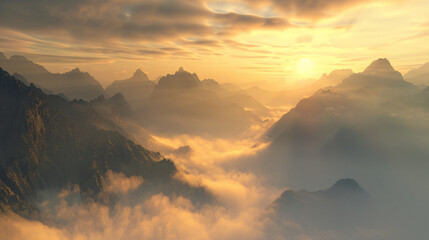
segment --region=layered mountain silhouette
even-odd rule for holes
[[[212,136],[237,136],[246,130],[253,124],[261,121],[256,115],[251,112],[244,110],[241,106],[234,102],[225,102],[217,93],[203,88],[201,82],[196,74],[187,72],[181,68],[174,74],[169,74],[161,78],[155,87],[151,96],[143,108],[136,110],[142,114],[142,119],[146,128],[160,134],[194,134]]]
[[[296,89],[282,90],[277,91],[267,90],[257,86],[254,86],[244,91],[265,105],[274,107],[290,105],[293,106],[297,104],[302,98],[311,96],[315,92],[320,89],[325,88],[331,86],[335,86],[353,74],[353,71],[349,69],[341,69],[339,70],[335,70],[328,74],[323,74],[318,80],[307,86],[301,87]]]
[[[266,133],[266,137],[271,143],[252,164],[249,160],[248,166],[253,164],[254,171],[266,174],[267,178],[275,184],[289,183],[292,188],[301,188],[316,181],[321,184],[330,177],[352,176],[359,179],[372,190],[388,185],[384,193],[404,192],[412,191],[415,182],[428,181],[428,175],[417,169],[426,168],[429,155],[426,145],[426,137],[429,132],[426,120],[428,116],[427,112],[422,110],[427,98],[427,91],[420,91],[413,85],[403,80],[400,74],[391,67],[387,60],[381,59],[374,62],[362,73],[353,74],[338,85],[319,90],[310,97],[303,99],[292,109],[278,120]],[[411,107],[410,102],[419,103],[421,107]],[[409,174],[414,175],[413,179],[408,178]],[[392,101],[399,104],[390,105]]]
[[[124,80],[115,81],[105,89],[107,96],[112,96],[118,93],[122,93],[129,103],[136,109],[140,108],[143,103],[150,97],[154,88],[156,84],[155,82],[149,80],[148,76],[141,69],[137,69],[131,78]]]
[[[264,117],[269,114],[269,110],[261,103],[251,96],[244,90],[228,90],[224,88],[216,81],[212,79],[206,79],[201,82],[202,84],[202,88],[208,90],[215,92],[221,99],[225,104],[236,104],[249,111],[256,114],[260,117]]]
[[[390,98],[415,94],[418,90],[416,86],[404,80],[401,74],[393,68],[387,59],[378,59],[370,64],[362,73],[354,74],[347,78],[335,88],[347,93],[349,96],[356,97],[368,100],[375,101],[379,100],[384,101]]]
[[[132,113],[124,105],[124,100],[122,96],[118,95],[108,99],[100,98],[90,103],[81,100],[70,102],[56,95],[48,95],[33,85],[27,86],[4,71],[0,69],[0,139],[0,183],[1,187],[0,196],[0,206],[2,210],[10,209],[23,215],[30,215],[36,211],[36,203],[40,192],[59,191],[67,186],[77,184],[79,188],[82,199],[100,200],[98,193],[104,189],[103,179],[107,171],[121,172],[128,176],[141,176],[145,179],[141,190],[147,194],[162,192],[167,195],[184,195],[196,201],[205,201],[210,198],[203,188],[192,187],[172,177],[177,171],[173,162],[164,158],[161,154],[150,151],[123,136],[120,132],[124,132],[114,119],[114,116],[132,117]]]
[[[22,56],[11,56],[8,60],[3,53],[0,62],[0,67],[11,74],[17,73],[24,77],[27,82],[33,83],[37,86],[45,90],[46,89],[55,94],[63,94],[70,99],[75,99],[92,100],[105,93],[102,87],[89,73],[83,72],[76,68],[68,72],[62,74],[58,73],[51,73],[42,66],[33,62]]]

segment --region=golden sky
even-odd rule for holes
[[[246,83],[260,81],[291,85],[307,83],[304,79],[315,78],[334,69],[345,68],[361,71],[373,60],[381,57],[389,59],[394,67],[403,73],[429,61],[429,0],[314,0],[310,1],[292,0],[226,0],[222,1],[202,0],[83,0],[66,1],[46,0],[6,0],[0,2],[0,50],[8,56],[19,54],[43,65],[53,72],[65,72],[77,67],[92,74],[105,86],[114,80],[127,79],[138,67],[147,73],[151,79],[176,71],[180,65],[189,71],[198,73],[201,78],[213,78],[220,82]]]

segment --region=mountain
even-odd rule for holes
[[[120,92],[134,108],[139,108],[143,103],[146,100],[150,97],[154,88],[156,84],[155,82],[149,80],[148,76],[140,69],[137,69],[131,78],[124,80],[115,81],[105,89],[107,96],[112,96]]]
[[[408,81],[414,84],[419,85],[429,85],[429,62],[427,63],[426,63],[420,67],[419,68],[410,70],[409,72],[404,75],[404,78]]]
[[[165,90],[169,90],[192,89],[198,89],[202,88],[202,85],[196,73],[192,74],[186,71],[184,71],[183,67],[180,67],[178,71],[174,74],[168,74],[167,76],[161,77],[158,83],[155,88],[154,94],[156,94],[161,91]]]
[[[212,79],[206,79],[201,82],[203,89],[209,90],[216,93],[221,99],[224,103],[228,105],[232,104],[236,104],[245,109],[255,114],[260,117],[265,117],[269,115],[269,110],[261,103],[255,99],[243,90],[228,90],[224,88],[216,81]]]
[[[348,95],[359,98],[374,101],[384,101],[388,99],[397,97],[399,96],[415,94],[418,90],[418,88],[405,80],[399,72],[395,70],[387,59],[383,59],[379,59],[374,61],[361,73],[354,74],[347,78],[335,88],[347,93]]]
[[[328,74],[323,74],[318,80],[313,83],[306,86],[295,89],[289,89],[276,91],[272,91],[261,88],[257,86],[250,88],[245,90],[248,94],[265,105],[273,107],[289,106],[293,106],[297,104],[302,98],[308,97],[318,90],[331,86],[335,86],[340,83],[345,79],[353,74],[352,70],[348,69],[341,69],[339,70],[335,70]]]
[[[82,99],[88,101],[94,99],[99,96],[105,93],[102,87],[96,79],[88,73],[80,71],[78,68],[76,68],[68,72],[61,74],[54,74],[54,80],[49,84],[45,87],[51,90],[55,93],[62,93],[71,99]]]
[[[362,228],[370,228],[372,219],[370,214],[371,210],[371,201],[368,193],[360,187],[358,183],[352,179],[341,179],[328,189],[314,192],[303,190],[299,191],[291,190],[284,191],[281,195],[272,205],[278,223],[288,222],[292,222],[299,225],[304,228],[304,232],[309,233],[316,234],[328,231],[351,234],[354,232],[362,231]]]
[[[316,139],[325,137],[328,130],[327,126],[322,126],[325,124],[329,124],[329,126],[338,127],[338,122],[345,118],[350,121],[360,114],[359,107],[346,95],[330,89],[317,92],[311,97],[302,99],[298,104],[287,113],[285,114],[268,130],[266,135],[271,139],[275,139],[281,136],[291,138],[290,140],[296,142],[296,141],[308,143],[316,140]]]
[[[34,63],[23,56],[16,56],[18,55],[11,56],[8,60],[2,53],[2,57],[0,60],[0,67],[12,74],[14,73],[18,73],[28,75],[38,75],[49,74],[48,70],[47,70],[42,66],[38,64]]]
[[[136,110],[141,114],[141,118],[144,123],[144,127],[158,134],[184,134],[210,136],[214,136],[218,137],[223,136],[237,137],[246,130],[253,124],[260,122],[260,119],[254,114],[245,110],[240,106],[234,102],[226,102],[216,93],[210,90],[203,89],[201,82],[196,74],[185,71],[182,68],[174,74],[169,74],[161,78],[155,88],[151,96],[143,107]]]
[[[96,99],[90,101],[90,104],[98,114],[111,121],[117,126],[120,127],[115,129],[109,128],[107,129],[117,131],[128,138],[150,150],[167,154],[174,151],[174,148],[161,143],[156,140],[141,124],[141,119],[134,111],[123,95],[118,93],[109,98],[106,98],[102,95]]]
[[[140,176],[144,178],[144,183],[141,188],[142,196],[159,192],[169,195],[185,195],[198,202],[210,199],[209,195],[204,189],[191,186],[172,177],[178,171],[173,162],[165,158],[160,154],[148,150],[128,139],[121,134],[121,129],[115,122],[99,113],[92,104],[81,100],[68,101],[58,96],[46,94],[33,85],[27,86],[4,71],[0,69],[0,138],[0,206],[2,210],[10,209],[23,215],[27,216],[37,213],[36,203],[42,192],[55,192],[77,183],[79,187],[82,200],[91,199],[98,201],[104,201],[98,193],[104,190],[103,179],[107,171],[121,172],[127,176]],[[110,99],[113,108],[118,99]],[[116,114],[127,114],[127,112],[120,112]]]
[[[397,191],[408,192],[416,182],[427,181],[428,177],[420,168],[426,168],[429,155],[426,145],[425,137],[429,132],[427,124],[428,112],[423,110],[427,98],[426,91],[414,93],[415,89],[413,85],[404,81],[400,74],[393,70],[387,60],[380,60],[361,73],[354,74],[338,85],[319,90],[310,97],[302,99],[297,105],[284,115],[266,132],[265,139],[271,144],[253,161],[246,161],[252,170],[267,176],[267,181],[280,185],[286,182],[290,187],[299,188],[315,182],[322,184],[329,180],[328,176],[340,177],[346,175],[358,178],[370,188],[389,186],[390,190],[385,192],[393,195]],[[410,173],[414,179],[409,178]]]
[[[104,94],[104,90],[97,80],[88,73],[82,72],[77,68],[63,74],[57,73],[51,73],[42,66],[33,62],[22,56],[18,56],[14,55],[8,59],[5,57],[0,60],[0,67],[11,74],[17,73],[21,75],[29,82],[33,83],[40,88],[48,90],[55,94],[64,94],[67,98],[74,99],[92,100],[100,95]]]
[[[350,69],[337,69],[339,70],[335,70],[328,74],[323,74],[320,78],[320,79],[315,82],[311,85],[311,87],[316,88],[322,88],[330,86],[334,86],[337,85],[350,76],[355,73]]]

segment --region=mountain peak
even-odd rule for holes
[[[78,69],[77,67],[73,69],[69,72],[74,73],[80,73],[81,72],[79,68]]]
[[[390,62],[385,58],[379,58],[379,59],[374,61],[365,69],[364,73],[371,74],[375,73],[388,72],[395,72],[395,70],[392,66]]]
[[[362,192],[364,191],[358,183],[354,180],[350,178],[345,178],[337,181],[329,190],[332,191],[343,191]]]
[[[178,70],[178,72],[185,72],[184,68],[181,66],[180,66]]]
[[[0,61],[5,60],[7,60],[6,56],[1,52],[0,53]]]
[[[18,55],[14,55],[12,56],[11,56],[9,60],[12,61],[29,61],[26,57]]]
[[[185,72],[182,68],[173,75],[169,74],[165,76],[160,79],[157,86],[156,85],[156,89],[172,89],[176,88],[180,89],[199,88],[201,87],[201,82],[198,77],[196,73],[190,73],[186,71]]]
[[[134,80],[149,81],[149,79],[146,73],[144,73],[140,68],[136,70],[133,75],[131,79]]]

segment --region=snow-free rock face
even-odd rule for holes
[[[157,192],[181,195],[182,191],[192,199],[207,200],[208,196],[203,189],[192,187],[171,177],[177,172],[174,162],[166,159],[158,153],[152,152],[136,144],[122,135],[120,126],[116,125],[113,120],[109,118],[110,114],[101,114],[97,111],[101,105],[110,106],[110,113],[120,116],[127,113],[121,112],[115,113],[115,106],[123,106],[124,102],[120,95],[107,100],[99,99],[92,103],[81,101],[67,101],[58,96],[47,95],[33,85],[27,86],[4,71],[0,69],[0,138],[0,210],[10,209],[21,214],[30,214],[36,207],[35,202],[40,191],[58,191],[70,184],[78,184],[83,199],[89,198],[95,200],[100,200],[98,194],[103,188],[103,178],[107,171],[121,172],[128,176],[139,176],[144,177],[146,189],[155,184]]]

